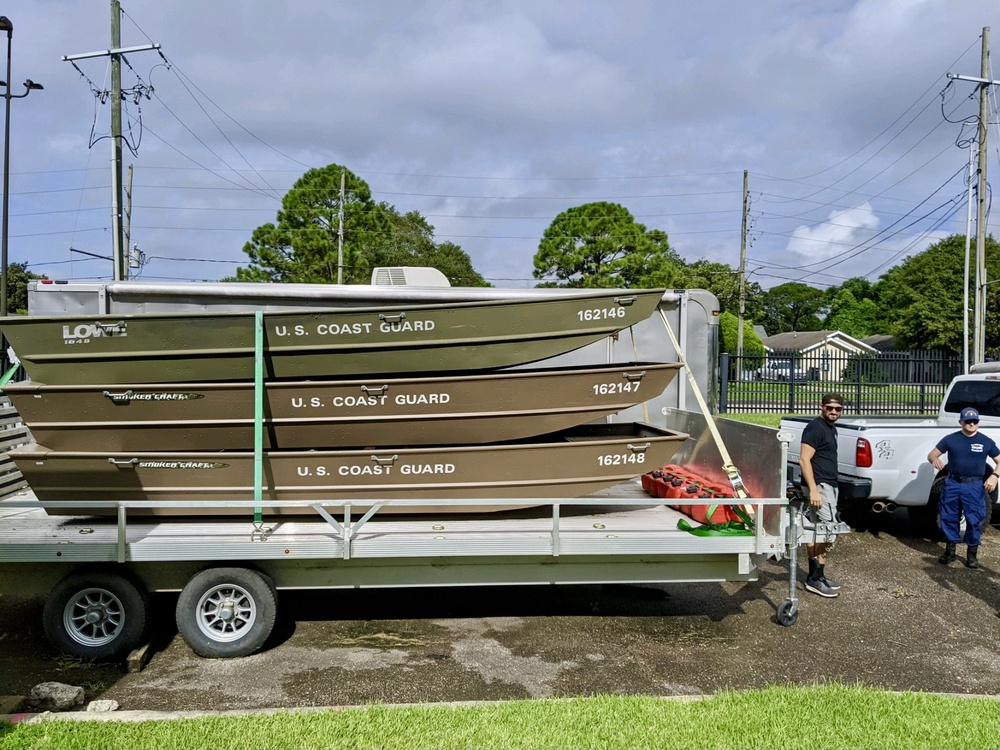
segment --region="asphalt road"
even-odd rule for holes
[[[1000,695],[1000,644],[997,613],[1000,578],[1000,531],[988,529],[980,552],[981,570],[937,564],[940,545],[913,534],[902,513],[857,519],[857,531],[840,539],[827,573],[844,585],[840,598],[825,600],[802,590],[798,622],[789,629],[776,624],[775,611],[788,595],[787,562],[765,564],[758,582],[657,586],[514,587],[282,593],[282,621],[264,651],[248,658],[223,661],[197,658],[172,628],[174,598],[159,597],[159,648],[143,672],[127,674],[118,666],[94,665],[60,657],[47,645],[41,631],[41,601],[0,598],[0,694],[24,695],[38,682],[52,680],[85,686],[88,699],[108,698],[131,710],[209,710],[485,700],[606,693],[670,695],[711,693],[719,689],[840,681],[893,689]]]

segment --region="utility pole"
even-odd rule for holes
[[[133,166],[131,163],[128,168],[128,181],[125,193],[124,234],[124,244],[125,254],[124,273],[123,278],[128,280],[130,263],[127,261],[130,257],[131,237],[130,229],[131,221],[132,197]]]
[[[345,173],[342,168],[341,175],[340,194],[338,208],[339,225],[338,234],[338,253],[337,276],[337,285],[343,284],[343,235],[344,231],[343,222],[343,213],[345,190]]]
[[[746,276],[745,272],[746,260],[747,219],[749,204],[748,181],[748,171],[744,169],[743,178],[743,201],[739,279],[739,304],[737,350],[737,373],[742,370],[743,363],[742,359],[743,353],[744,334],[743,330],[744,322],[746,287]]]
[[[113,277],[116,281],[125,279],[127,272],[127,249],[124,248],[122,206],[122,130],[121,107],[122,98],[121,83],[121,56],[126,53],[161,49],[159,44],[144,45],[122,49],[120,39],[120,21],[121,13],[120,0],[111,0],[111,49],[73,55],[63,56],[61,60],[71,62],[76,60],[97,57],[110,57],[112,82],[110,99],[111,111],[112,175],[112,243]]]
[[[979,78],[948,73],[947,77],[952,80],[961,80],[979,83],[980,105],[977,133],[978,149],[976,268],[974,312],[973,357],[975,362],[982,362],[985,357],[985,327],[986,289],[987,283],[985,262],[986,214],[987,142],[987,126],[989,110],[989,87],[1000,85],[1000,81],[988,79],[990,67],[989,53],[990,27],[983,27],[981,55],[981,73]]]
[[[114,281],[125,279],[126,267],[123,249],[122,197],[122,158],[121,137],[122,133],[121,112],[121,56],[114,53],[111,57],[111,128],[112,160],[112,228],[114,275]],[[120,48],[120,0],[111,0],[111,48]]]
[[[978,138],[979,144],[978,165],[977,248],[977,277],[978,281],[977,296],[980,300],[977,321],[980,328],[980,333],[976,358],[977,362],[983,362],[985,358],[985,347],[986,273],[985,258],[986,218],[987,128],[989,109],[989,89],[987,83],[980,83],[980,109],[978,123]],[[981,64],[981,76],[985,81],[989,75],[989,49],[990,27],[984,27],[982,35]]]

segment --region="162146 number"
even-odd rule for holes
[[[580,321],[592,321],[608,319],[621,318],[626,317],[626,311],[624,307],[616,307],[614,308],[601,308],[589,310],[582,310],[578,311],[578,317]]]

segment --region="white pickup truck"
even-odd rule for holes
[[[959,429],[959,411],[968,406],[976,408],[981,415],[980,430],[1000,444],[1000,362],[973,366],[971,374],[957,376],[950,384],[936,418],[894,418],[842,417],[837,423],[839,454],[839,493],[841,508],[846,510],[868,508],[876,512],[892,511],[905,506],[912,521],[926,531],[933,532],[936,525],[938,502],[945,472],[937,472],[927,460],[927,455],[944,435]],[[788,479],[798,482],[801,476],[799,465],[801,433],[810,419],[802,417],[782,418],[780,430],[792,434],[788,457]],[[997,497],[995,491],[987,505],[987,524],[990,520]]]

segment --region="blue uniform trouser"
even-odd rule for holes
[[[981,527],[985,518],[986,506],[986,495],[984,485],[980,482],[960,483],[948,477],[944,483],[944,489],[940,498],[939,507],[941,526],[947,542],[956,543],[962,541],[960,535],[960,517],[964,514],[966,521],[965,543],[969,546],[979,546],[981,537]]]

